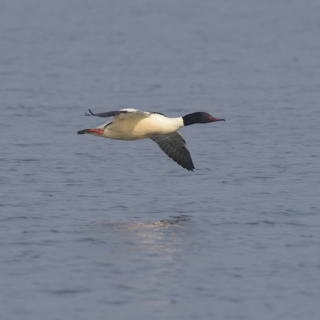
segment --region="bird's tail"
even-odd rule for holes
[[[85,130],[81,130],[76,133],[79,134],[84,134],[88,132],[86,131],[90,129],[83,129]]]

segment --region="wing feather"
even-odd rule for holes
[[[112,117],[117,118],[115,117],[123,118],[139,116],[139,117],[143,116],[147,117],[150,116],[150,113],[141,111],[136,109],[123,109],[116,111],[112,111],[100,113],[93,113],[89,108],[89,113],[85,113],[86,116],[90,116],[107,117]]]
[[[182,135],[178,132],[172,132],[172,133],[161,135],[156,136],[151,138],[154,142],[156,142],[161,149],[163,151],[174,161],[184,168],[192,172],[195,168],[193,164],[191,156],[186,146],[186,143]]]

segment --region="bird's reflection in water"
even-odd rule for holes
[[[149,223],[142,223],[145,227],[154,228],[168,228],[172,226],[182,227],[186,224],[184,223],[191,220],[191,216],[185,215],[181,215],[179,216],[169,216],[169,218],[155,222]]]
[[[105,221],[90,226],[95,230],[96,236],[103,237],[112,237],[113,245],[116,242],[118,249],[127,251],[136,250],[142,250],[150,254],[156,254],[161,252],[176,252],[180,250],[184,243],[184,241],[188,234],[190,229],[191,219],[192,216],[186,215],[181,215],[177,216],[171,216],[167,219],[160,220],[155,222],[113,222]]]

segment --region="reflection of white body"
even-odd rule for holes
[[[184,140],[181,134],[177,130],[182,127],[196,123],[206,123],[224,120],[214,118],[208,114],[203,112],[198,112],[186,115],[187,116],[176,118],[170,118],[158,113],[144,112],[134,109],[121,109],[123,110],[94,114],[90,111],[89,115],[103,117],[113,117],[114,120],[95,128],[82,130],[77,133],[82,134],[87,133],[102,137],[119,140],[137,140],[149,138],[156,142],[159,146],[167,155],[184,168],[193,171],[194,167],[191,157]]]

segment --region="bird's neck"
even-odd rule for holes
[[[185,127],[186,126],[191,125],[197,123],[195,120],[193,112],[192,114],[188,114],[182,117],[182,119]]]

